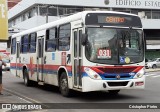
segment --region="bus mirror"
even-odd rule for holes
[[[81,41],[82,45],[86,45],[87,40],[88,36],[87,34],[82,34],[82,38]]]

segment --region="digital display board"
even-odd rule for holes
[[[98,22],[101,23],[102,22],[103,23],[107,22],[105,23],[125,23],[125,18],[124,17],[110,16],[105,17],[107,16],[98,16]]]
[[[84,24],[89,25],[93,25],[108,26],[115,26],[130,27],[142,27],[141,21],[139,17],[130,15],[119,14],[105,13],[90,13],[86,15],[86,23]]]

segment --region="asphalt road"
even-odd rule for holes
[[[24,86],[23,81],[23,79],[20,79],[10,74],[10,72],[7,72],[3,74],[3,83],[5,90],[6,90],[25,99],[30,102],[37,103],[86,103],[90,104],[91,103],[160,103],[160,72],[155,72],[147,73],[146,76],[146,88],[143,90],[123,90],[116,96],[112,96],[107,93],[109,92],[93,92],[85,93],[75,92],[75,94],[73,97],[67,98],[62,96],[59,91],[58,87],[48,85],[44,86],[40,86],[35,83],[35,85],[31,87],[28,87]],[[148,112],[154,112],[159,110],[151,110]],[[124,110],[117,110],[120,112],[124,112]],[[97,108],[95,111],[99,112],[99,110]],[[114,112],[115,111],[111,109],[110,112]],[[66,110],[65,112],[70,112],[70,110]],[[80,110],[75,110],[72,110],[76,112]],[[131,112],[135,112],[134,110],[130,110]],[[86,110],[88,112],[90,112],[90,110]],[[105,111],[106,112],[106,110],[102,110],[100,111]],[[60,111],[58,110],[53,110],[56,111]],[[83,110],[84,112],[85,110],[85,109]]]

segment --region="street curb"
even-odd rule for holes
[[[145,69],[146,74],[147,73],[160,71],[160,69]]]
[[[16,92],[10,90],[6,88],[3,88],[5,91],[9,93],[24,99],[29,103],[42,103],[37,101],[36,101],[23,95]]]
[[[41,102],[35,100],[31,98],[25,96],[14,91],[10,90],[6,88],[4,88],[4,92],[5,91],[18,97],[22,100],[23,100],[29,103],[33,103],[34,104],[35,103],[40,104],[48,108],[50,107],[46,105]]]

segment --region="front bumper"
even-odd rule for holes
[[[99,91],[114,90],[129,89],[144,89],[145,85],[145,76],[141,77],[143,78],[134,79],[122,80],[96,80],[92,79],[89,77],[83,77],[82,80],[83,84],[82,87],[82,91],[84,92],[95,91]]]
[[[145,64],[145,68],[152,68],[153,64]]]

